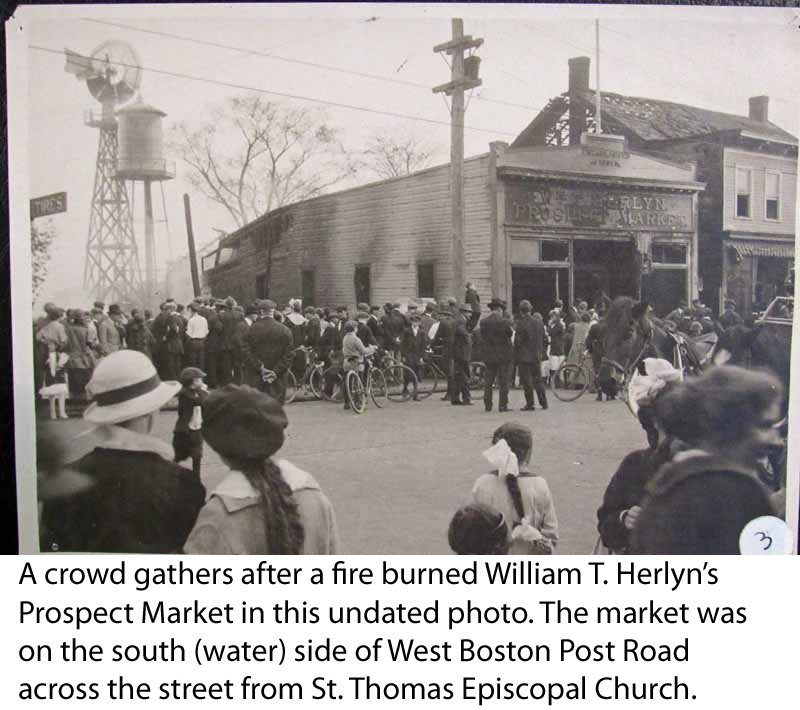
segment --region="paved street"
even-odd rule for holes
[[[287,441],[280,455],[314,474],[335,507],[344,552],[356,554],[379,553],[404,554],[449,552],[445,533],[453,511],[468,498],[474,480],[489,467],[480,454],[490,444],[491,432],[505,420],[513,418],[530,424],[534,435],[533,469],[545,476],[553,494],[560,527],[559,554],[590,553],[596,537],[595,514],[607,482],[624,455],[646,443],[640,427],[622,402],[597,403],[589,393],[575,403],[561,403],[552,397],[549,411],[521,412],[522,392],[511,390],[511,406],[518,411],[509,414],[485,413],[479,401],[472,407],[457,408],[440,401],[437,394],[420,403],[392,404],[381,410],[372,407],[359,417],[333,404],[321,402],[297,402],[287,406],[290,422]],[[203,481],[211,491],[226,471],[212,450],[205,448]],[[155,432],[170,442],[176,414],[163,411],[158,418]],[[83,427],[83,422],[57,423],[73,431]]]

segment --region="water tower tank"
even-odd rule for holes
[[[118,139],[119,151],[116,177],[128,180],[150,180],[154,181],[171,179],[174,175],[174,165],[164,158],[162,121],[166,113],[138,99],[134,102],[117,111],[118,123]]]

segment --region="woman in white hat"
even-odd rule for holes
[[[95,448],[79,458],[67,457],[69,468],[85,475],[92,483],[86,489],[72,496],[44,502],[42,516],[47,538],[42,540],[42,549],[48,551],[169,553],[180,551],[205,500],[205,489],[190,471],[172,462],[173,452],[171,446],[151,435],[155,415],[182,387],[178,382],[161,382],[149,357],[137,351],[122,350],[110,354],[98,364],[86,389],[93,401],[84,412],[84,418],[99,426],[90,433]]]

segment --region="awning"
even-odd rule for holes
[[[795,255],[795,247],[793,242],[775,242],[764,240],[757,240],[734,237],[725,241],[726,245],[736,251],[739,256],[744,257],[773,257],[793,259]]]

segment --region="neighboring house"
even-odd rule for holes
[[[693,161],[697,166],[697,179],[707,185],[698,205],[699,296],[712,308],[720,311],[724,298],[733,298],[742,314],[762,309],[774,296],[782,294],[793,266],[795,235],[796,189],[798,139],[768,120],[768,96],[751,97],[748,116],[733,115],[666,101],[601,92],[602,131],[624,137],[630,148],[677,161]],[[569,60],[569,91],[552,99],[512,143],[511,148],[576,145],[582,133],[593,128],[597,96],[589,87],[589,58],[580,57]]]

